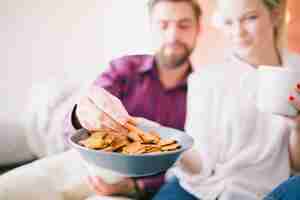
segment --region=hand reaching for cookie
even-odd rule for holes
[[[123,130],[122,124],[123,125],[130,121],[130,122],[134,121],[130,116],[119,99],[108,92],[104,89],[99,87],[94,86],[89,89],[87,95],[82,98],[77,106],[76,115],[81,125],[85,128],[91,131],[98,130],[102,128],[107,127],[111,128],[115,130]]]

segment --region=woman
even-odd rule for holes
[[[281,0],[218,0],[216,18],[219,26],[232,44],[232,50],[228,59],[222,63],[207,67],[191,75],[189,82],[188,105],[188,118],[186,131],[195,138],[194,150],[186,153],[183,157],[181,166],[174,171],[176,178],[164,186],[153,200],[161,199],[166,200],[172,199],[191,200],[195,199],[210,200],[243,200],[276,199],[276,195],[282,197],[276,189],[269,197],[270,192],[280,184],[289,178],[292,167],[299,170],[300,162],[300,130],[292,131],[290,120],[282,116],[259,112],[255,104],[257,81],[256,77],[258,65],[284,65],[284,58],[280,53],[278,43],[280,32],[280,24],[284,19],[283,10],[285,2]],[[290,102],[300,111],[300,99],[290,96]],[[299,115],[293,121],[300,127]],[[199,161],[191,166],[188,162]],[[291,187],[281,186],[286,189]]]

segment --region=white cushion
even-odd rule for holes
[[[54,156],[50,156],[39,160],[11,171],[1,176],[0,177],[0,200],[18,200],[22,199],[39,200],[82,200],[95,195],[90,189],[85,181],[87,176],[90,175],[88,169],[87,171],[85,160],[84,162],[77,151],[73,150],[68,151]],[[97,197],[98,199],[103,200],[113,199],[116,200],[121,199],[118,197]]]
[[[0,125],[1,129],[0,139],[1,143],[0,148],[0,166],[13,165],[19,163],[20,163],[34,159],[35,157],[28,145],[26,141],[26,137],[24,135],[24,127],[16,121],[14,122],[6,122],[5,119],[1,119]]]
[[[32,200],[36,199],[51,200],[64,200],[71,199],[69,200],[83,199],[92,194],[84,180],[87,174],[85,168],[76,152],[72,151],[68,151],[59,155],[45,158],[34,162],[11,171],[1,176],[0,177],[0,200],[11,200],[28,199]]]
[[[65,76],[64,79],[52,78],[45,80],[41,83],[34,83],[32,87],[28,91],[23,100],[25,108],[19,111],[17,116],[12,120],[3,118],[0,122],[2,133],[0,136],[0,141],[4,144],[0,146],[0,166],[3,165],[13,164],[34,159],[35,157],[39,157],[39,158],[61,152],[67,149],[62,137],[64,128],[64,119],[66,115],[77,101],[81,93],[90,83],[92,79],[86,77],[85,80],[70,76]]]
[[[79,81],[73,78],[67,78],[63,80],[51,79],[40,84],[34,84],[28,96],[28,102],[24,113],[23,114],[23,119],[26,129],[26,136],[29,146],[34,154],[39,157],[49,156],[64,151],[68,148],[64,142],[63,136],[64,126],[64,121],[67,114],[71,111],[73,107],[78,101],[83,92],[88,85],[90,85],[90,81]]]

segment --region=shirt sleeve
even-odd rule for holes
[[[186,158],[186,153],[184,158],[189,160],[188,164],[192,163],[195,165],[200,165],[201,170],[199,172],[199,176],[203,177],[207,177],[211,175],[214,171],[214,170],[218,156],[219,148],[218,140],[217,119],[218,108],[216,98],[214,98],[214,82],[207,77],[212,77],[208,74],[204,73],[199,74],[192,74],[189,79],[188,86],[187,120],[185,129],[187,134],[191,135],[194,139],[193,152],[197,152],[197,154],[192,153],[193,157],[191,158]],[[186,163],[180,162],[181,168],[186,170],[179,170],[179,176],[184,179],[189,180],[193,180],[193,177],[196,177],[194,173],[190,172],[190,173],[185,169],[192,169],[193,167],[183,165]],[[199,157],[195,159],[195,155]]]
[[[102,87],[113,95],[117,97],[122,100],[123,95],[125,91],[124,90],[126,87],[126,82],[127,78],[126,76],[128,73],[128,68],[125,67],[127,66],[118,66],[113,62],[111,62],[109,67],[108,70],[99,75],[93,83],[94,86]]]

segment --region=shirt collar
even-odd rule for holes
[[[142,65],[139,69],[140,74],[141,73],[145,73],[150,72],[154,78],[158,79],[158,75],[157,64],[155,58],[155,56],[149,56],[145,58]],[[185,78],[180,81],[176,86],[172,88],[166,89],[166,91],[169,91],[174,89],[181,88],[181,87],[186,88],[187,86],[187,80],[190,73],[191,75],[192,71],[192,67],[190,61],[189,63],[189,67]]]
[[[229,58],[233,61],[242,65],[247,66],[248,70],[252,71],[257,69],[257,67],[248,63],[239,57],[235,55],[234,56],[233,52]],[[281,50],[279,53],[279,54],[281,61],[281,65],[286,67],[287,65],[288,67],[288,63],[286,58],[288,53],[286,50]]]
[[[143,63],[139,69],[139,72],[142,73],[148,72],[152,70],[153,70],[153,69],[156,65],[154,56],[147,56],[146,58],[145,56]]]

